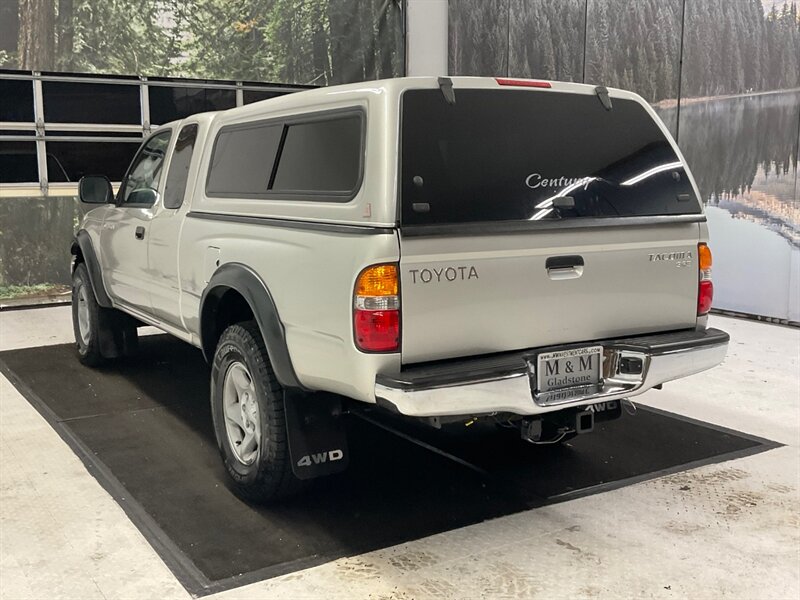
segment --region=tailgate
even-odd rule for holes
[[[402,337],[402,360],[410,363],[695,327],[696,319],[698,224],[678,223],[669,225],[452,237],[403,237],[401,241]]]
[[[401,160],[399,172],[402,308],[402,361],[409,363],[696,327],[700,222],[704,219],[695,186],[669,133],[639,98],[614,92],[610,104],[590,87],[554,84],[554,89],[504,88],[484,81],[479,88],[454,88],[454,98],[448,99],[441,89],[409,89],[402,95]]]

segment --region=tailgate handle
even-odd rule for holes
[[[582,256],[574,255],[558,256],[546,258],[546,267],[549,277],[553,280],[573,279],[582,276],[584,265],[584,260]]]
[[[571,268],[579,266],[584,266],[584,260],[582,256],[576,255],[571,255],[567,256],[556,256],[547,258],[546,263],[546,267],[548,270],[553,269],[560,269]]]

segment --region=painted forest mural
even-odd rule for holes
[[[48,71],[100,73],[258,81],[324,85],[401,75],[403,71],[402,3],[396,0],[91,0],[0,0],[0,68]]]

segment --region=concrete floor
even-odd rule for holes
[[[490,521],[298,572],[212,596],[216,598],[527,598],[531,597],[764,598],[800,598],[800,329],[712,316],[711,324],[730,332],[732,339],[728,360],[719,368],[642,395],[639,402],[781,442],[787,446],[742,459],[705,467],[603,493]],[[0,377],[0,598],[189,598],[187,594],[121,509],[86,470],[78,458],[5,378]],[[72,341],[69,306],[0,313],[0,350]]]

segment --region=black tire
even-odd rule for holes
[[[220,453],[236,494],[247,501],[262,503],[282,499],[302,489],[302,482],[293,475],[289,451],[282,389],[270,364],[263,339],[256,322],[250,321],[229,326],[221,335],[213,360],[211,375],[211,406],[214,429]],[[255,390],[255,402],[258,412],[257,426],[251,419],[244,424],[260,431],[260,440],[256,449],[242,459],[238,454],[240,446],[245,440],[233,440],[227,426],[233,427],[234,434],[247,435],[245,427],[235,425],[225,417],[225,388],[231,368],[239,370],[242,364],[246,370],[246,374]],[[234,404],[241,409],[243,414],[253,407],[250,395]],[[229,387],[228,402],[233,398]]]
[[[82,364],[93,367],[103,364],[105,360],[100,348],[100,328],[107,325],[108,320],[102,312],[102,308],[97,303],[89,278],[87,269],[84,263],[80,263],[75,267],[72,277],[72,314],[73,328],[79,360]],[[82,326],[79,314],[85,305],[85,319]],[[82,331],[82,327],[87,327],[86,331]]]

